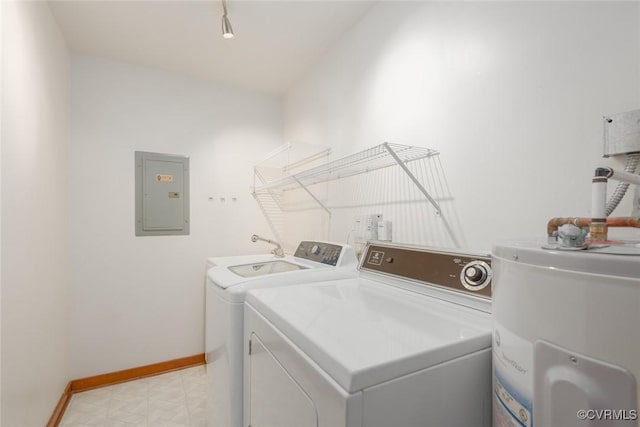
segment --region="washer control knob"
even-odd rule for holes
[[[313,245],[311,249],[311,253],[315,255],[319,255],[321,251],[321,249],[319,245]]]
[[[483,261],[476,260],[470,262],[463,267],[460,277],[461,282],[466,289],[473,291],[478,291],[490,284],[492,276],[490,265]]]

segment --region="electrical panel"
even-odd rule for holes
[[[183,235],[189,235],[189,158],[184,156],[135,151],[136,181],[136,213],[135,224],[136,236]]]

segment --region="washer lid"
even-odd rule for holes
[[[365,279],[360,278],[317,283],[304,286],[274,288],[250,291],[247,295],[247,301],[278,328],[348,392],[354,392],[483,349],[491,347],[491,317],[486,313]]]
[[[219,266],[209,269],[207,273],[207,285],[225,291],[223,295],[232,299],[238,299],[232,293],[239,293],[240,302],[244,301],[244,294],[248,289],[324,281],[351,277],[355,277],[358,273],[354,264],[344,267],[335,267],[325,264],[288,256],[273,262],[269,261],[237,265]],[[245,273],[248,271],[258,273],[253,275]],[[253,267],[259,267],[254,272]]]

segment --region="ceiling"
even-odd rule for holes
[[[73,52],[116,60],[212,80],[225,85],[276,95],[281,95],[360,19],[372,5],[373,1],[269,1],[227,0],[228,15],[236,37],[225,41],[221,35],[222,5],[220,1],[57,1],[49,1],[52,12]]]

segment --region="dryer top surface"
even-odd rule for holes
[[[361,277],[297,286],[254,290],[247,293],[247,302],[273,324],[348,392],[353,392],[490,347],[491,343],[491,316],[487,313]]]

